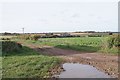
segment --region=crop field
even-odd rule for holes
[[[103,43],[105,42],[107,37],[75,37],[73,38],[41,38],[37,41],[31,40],[21,40],[21,42],[23,42],[25,44],[33,44],[40,47],[43,46],[53,46],[59,48],[66,49],[70,49],[79,51],[88,52],[99,52],[108,53],[106,52],[111,53],[115,53],[115,54],[117,53],[117,49],[108,49],[104,50],[103,51],[102,46],[107,46]],[[18,39],[17,41],[19,41]]]
[[[102,41],[104,38],[98,37],[87,37],[89,38],[83,37],[78,37],[74,38],[41,38],[37,41],[29,40],[22,40],[26,42],[24,43],[33,43],[37,45],[37,44],[42,45],[56,46],[59,45],[82,45],[95,46],[99,46]]]
[[[95,51],[99,50],[99,46],[102,44],[100,44],[102,40],[100,39],[102,38],[69,38],[71,39],[67,38],[62,38],[64,39],[52,39],[47,43],[44,44],[49,44],[50,43],[54,46],[60,48],[66,49],[70,49],[82,51],[91,51],[89,52],[94,51]]]

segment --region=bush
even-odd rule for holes
[[[118,35],[114,35],[110,36],[107,40],[108,46],[109,48],[116,47],[120,47],[120,36]]]
[[[112,35],[104,39],[102,44],[101,47],[101,51],[107,53],[118,53],[118,51],[120,48],[120,36],[116,35]]]
[[[40,37],[40,35],[36,35],[26,34],[24,35],[20,35],[17,37],[18,39],[31,40],[38,40]]]
[[[6,53],[14,51],[19,51],[22,47],[22,45],[13,41],[2,41],[2,52],[4,53],[5,52]]]
[[[88,37],[102,37],[102,35],[88,35]]]
[[[101,46],[102,46],[102,49],[107,49],[116,48],[120,47],[120,36],[118,35],[112,35],[110,36],[106,38],[105,37],[105,41],[104,39],[103,42]]]
[[[30,40],[37,40],[41,37],[38,35],[32,35],[30,38]]]
[[[10,40],[10,38],[1,38],[0,40]]]

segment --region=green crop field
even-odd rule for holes
[[[70,49],[82,51],[97,51],[98,50],[100,45],[101,45],[102,40],[103,39],[98,37],[96,38],[88,38],[90,37],[86,38],[82,37],[84,38],[59,38],[45,39],[40,39],[40,43],[46,45],[48,45],[60,48],[66,49]]]
[[[33,44],[39,47],[41,46],[45,46],[45,45],[49,46],[53,46],[59,48],[66,49],[70,49],[79,51],[88,52],[96,52],[111,53],[115,53],[115,54],[117,53],[117,49],[109,49],[103,50],[102,47],[107,45],[104,44],[104,41],[105,43],[107,37],[76,37],[72,38],[41,38],[37,41],[31,40],[21,40],[21,42],[23,42],[25,44]],[[18,39],[17,41],[19,41]]]
[[[78,37],[74,38],[41,38],[37,41],[29,40],[22,40],[23,42],[27,44],[31,44],[32,43],[38,45],[36,44],[43,45],[55,46],[60,45],[82,45],[95,46],[99,46],[102,41],[104,38],[100,37]]]

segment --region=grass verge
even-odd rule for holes
[[[38,78],[36,77],[41,78],[50,78],[52,76],[50,70],[56,66],[60,65],[61,61],[59,58],[53,57],[51,55],[51,57],[43,55],[41,55],[35,51],[27,47],[22,46],[24,47],[18,52],[12,52],[6,55],[3,55],[2,58],[2,66],[3,70],[2,77],[5,78]]]

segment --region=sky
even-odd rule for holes
[[[10,32],[14,33],[17,32],[21,33],[23,27],[25,28],[25,32],[27,33],[31,33],[54,32],[66,32],[85,31],[100,31],[98,32],[105,31],[118,31],[118,2],[116,1],[111,0],[107,1],[99,1],[101,0],[95,1],[96,0],[87,1],[79,0],[81,1],[75,0],[67,0],[63,1],[57,0],[51,0],[51,2],[47,0],[44,1],[40,0],[39,1],[35,0],[28,0],[30,1],[20,0],[17,1],[13,0],[2,0],[2,2],[0,4],[0,32]]]

